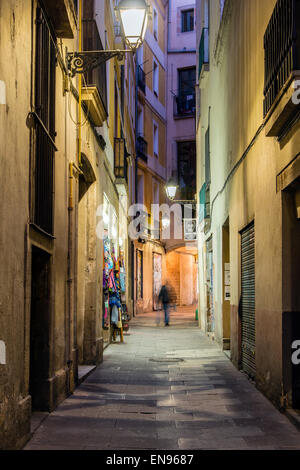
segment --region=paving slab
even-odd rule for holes
[[[98,450],[113,449],[140,450],[144,449],[163,450],[191,450],[195,449],[220,450],[282,450],[300,450],[300,434],[296,427],[267,400],[243,374],[234,368],[230,361],[217,346],[200,331],[194,319],[194,310],[171,312],[171,325],[169,329],[155,326],[156,314],[143,314],[131,321],[130,335],[126,335],[124,344],[111,344],[104,352],[104,362],[92,372],[80,386],[50,415],[33,415],[33,436],[24,449],[39,450]]]

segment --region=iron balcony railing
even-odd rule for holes
[[[202,33],[199,46],[199,78],[201,73],[203,65],[208,64],[209,64],[209,27],[208,29],[207,27],[202,29]]]
[[[83,46],[83,50],[88,51],[94,51],[103,50],[103,45],[99,33],[96,21],[92,19],[83,19],[82,22]],[[107,110],[107,92],[106,69],[106,63],[104,62],[98,67],[84,74],[85,84],[83,81],[83,85],[92,86],[96,86],[99,92],[101,98],[106,110]]]
[[[193,89],[191,92],[179,95],[180,96],[174,96],[174,116],[179,117],[190,116],[194,116],[196,111],[196,99],[195,92]]]
[[[280,92],[288,80],[292,72],[300,69],[300,0],[278,0],[267,28],[264,37],[265,61],[265,75],[264,98],[264,116],[267,115]]]
[[[114,141],[114,167],[115,177],[118,179],[124,179],[127,183],[128,179],[128,173],[127,154],[125,142],[125,139],[121,138],[115,138]]]
[[[54,158],[56,149],[55,142],[55,100],[56,52],[55,43],[56,39],[52,31],[49,27],[44,13],[42,9],[38,8],[37,13],[36,41],[37,45],[36,51],[35,94],[35,111],[30,114],[34,121],[34,134],[35,150],[34,167],[33,210],[33,224],[45,233],[52,236],[54,232]]]
[[[48,234],[53,234],[53,217],[54,180],[54,159],[56,147],[48,132],[36,116],[36,148],[35,171],[35,199],[34,224]]]
[[[144,136],[139,135],[137,138],[137,156],[142,159],[147,163],[148,159],[148,145],[147,141],[142,137]]]
[[[138,66],[138,85],[141,90],[142,90],[144,94],[146,90],[146,84],[145,73],[141,66]]]

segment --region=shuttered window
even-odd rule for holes
[[[242,349],[241,353],[242,369],[250,376],[255,378],[256,372],[255,341],[255,231],[254,222],[241,233],[241,344]]]

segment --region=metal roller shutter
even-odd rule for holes
[[[242,274],[241,285],[242,290],[241,301],[241,336],[242,350],[241,352],[242,368],[247,374],[254,378],[256,374],[255,340],[255,237],[254,222],[241,233],[241,270]]]

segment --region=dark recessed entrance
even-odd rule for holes
[[[51,255],[33,246],[32,251],[32,275],[31,298],[30,340],[30,377],[29,388],[32,399],[32,410],[47,411],[49,408],[49,402],[47,380],[49,376],[50,356],[50,323],[51,319],[50,308],[50,265]]]

